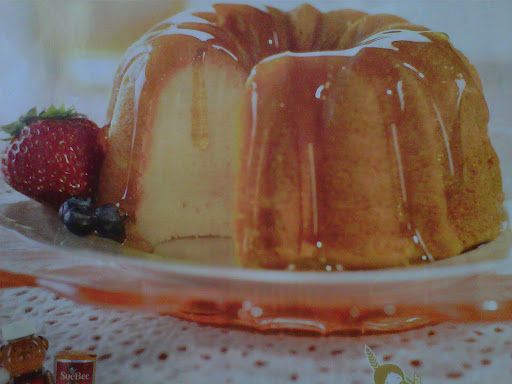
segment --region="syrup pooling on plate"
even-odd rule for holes
[[[388,150],[394,153],[395,163],[390,165],[394,170],[399,199],[396,203],[402,236],[412,244],[415,262],[432,261],[444,250],[430,249],[433,233],[414,211],[424,209],[421,204],[429,202],[429,197],[414,187],[419,177],[442,177],[445,189],[433,192],[441,194],[447,193],[455,178],[462,175],[461,146],[453,135],[453,128],[458,125],[459,110],[466,88],[475,87],[470,77],[459,64],[459,58],[443,34],[426,31],[390,30],[372,36],[353,48],[341,51],[298,53],[282,53],[263,60],[249,78],[252,85],[252,127],[247,148],[250,155],[246,159],[244,174],[257,175],[255,185],[247,187],[247,206],[241,209],[250,211],[253,222],[261,222],[259,233],[249,230],[245,232],[242,252],[256,252],[269,253],[267,266],[280,268],[287,266],[273,264],[274,260],[300,255],[305,267],[323,265],[331,271],[336,259],[329,250],[336,242],[336,236],[329,233],[329,218],[333,211],[329,205],[325,185],[329,183],[328,176],[324,174],[327,141],[321,140],[328,120],[326,102],[330,98],[329,89],[332,82],[345,76],[347,80],[356,73],[376,79],[375,92],[385,91],[379,97],[382,110],[382,118],[388,129],[386,139]],[[429,100],[436,121],[426,121],[435,127],[422,139],[429,140],[437,149],[435,163],[441,164],[441,169],[423,170],[415,169],[410,158],[411,140],[417,140],[412,124],[404,125],[417,97]],[[283,62],[283,75],[302,79],[300,86],[308,90],[305,99],[298,99],[292,85],[286,90],[273,89],[271,96],[257,92],[265,85],[265,63],[272,63],[275,68],[277,61]],[[272,137],[272,119],[261,121],[260,117],[270,112],[258,108],[258,99],[265,100],[272,96],[281,109],[273,112],[284,115],[279,124],[287,124],[292,137]],[[261,173],[284,160],[273,156],[273,152],[282,153],[277,147],[288,140],[296,141],[295,152],[281,156],[294,158],[295,167],[288,167],[298,171],[294,180],[275,168],[270,178],[262,178]],[[299,184],[300,198],[296,201],[272,201],[277,197],[272,195],[273,183]],[[441,70],[427,62],[426,50],[443,50],[439,65],[444,65]],[[375,72],[374,61],[393,64]],[[263,206],[251,206],[261,195],[265,196]],[[413,84],[418,86],[417,96],[411,95]],[[289,219],[294,213],[301,215],[299,220]],[[439,225],[444,225],[443,218],[439,217]],[[299,228],[287,223],[300,223]],[[293,95],[294,105],[289,105]],[[295,261],[293,268],[299,267]]]

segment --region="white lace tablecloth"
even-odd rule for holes
[[[120,311],[79,305],[44,290],[19,288],[0,290],[0,326],[17,320],[30,319],[35,321],[39,334],[48,338],[50,345],[46,366],[52,370],[54,353],[66,349],[94,351],[98,357],[96,384],[156,384],[165,383],[186,384],[207,383],[211,384],[292,383],[317,384],[362,384],[373,383],[373,374],[364,354],[365,343],[371,347],[381,362],[397,363],[410,377],[415,372],[421,376],[423,384],[460,383],[510,384],[512,379],[512,322],[468,325],[444,324],[398,334],[357,337],[304,337],[278,334],[264,335],[241,330],[224,329],[202,326],[165,316]]]

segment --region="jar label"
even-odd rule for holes
[[[91,361],[82,362],[78,361],[56,361],[56,375],[55,379],[57,384],[94,384],[95,362]]]

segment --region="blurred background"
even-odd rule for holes
[[[129,45],[153,24],[188,7],[197,7],[213,1],[198,0],[0,0],[0,124],[10,122],[34,105],[44,107],[51,103],[72,105],[101,124],[105,123],[105,113],[113,77],[120,57]],[[392,1],[376,0],[341,0],[337,1],[310,1],[322,10],[342,8],[354,8],[373,13],[395,13],[412,21],[449,34],[455,46],[462,50],[477,67],[482,77],[491,111],[491,126],[511,126],[512,110],[509,103],[512,98],[512,46],[509,41],[512,34],[512,0],[506,0],[424,0],[396,0]],[[287,10],[305,1],[270,1],[267,3]]]

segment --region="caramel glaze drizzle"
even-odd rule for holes
[[[424,239],[412,214],[410,176],[406,170],[409,156],[407,152],[406,138],[409,133],[404,131],[403,122],[407,112],[408,82],[413,81],[419,85],[422,93],[430,98],[438,127],[437,140],[444,151],[439,153],[439,161],[445,168],[443,175],[445,189],[449,190],[462,175],[461,139],[454,128],[460,125],[459,108],[466,88],[480,88],[478,81],[474,79],[474,74],[468,70],[467,65],[443,34],[427,31],[390,30],[378,33],[351,49],[339,51],[298,54],[286,53],[277,55],[264,60],[271,60],[283,55],[317,58],[327,56],[346,57],[342,68],[329,69],[314,87],[315,110],[310,129],[299,131],[295,137],[297,161],[301,164],[298,178],[300,194],[300,227],[297,235],[296,252],[325,264],[327,270],[341,270],[343,266],[330,266],[322,257],[325,246],[322,237],[322,222],[328,213],[322,207],[321,184],[324,177],[322,167],[324,154],[317,142],[325,123],[323,115],[325,101],[329,96],[329,86],[340,72],[356,70],[365,57],[379,57],[381,68],[392,68],[386,78],[389,82],[381,98],[384,108],[391,108],[388,124],[388,145],[395,157],[396,175],[401,197],[397,203],[398,214],[402,221],[404,236],[410,238],[421,252],[423,261],[434,261],[428,246],[428,239]],[[125,68],[130,65],[130,54],[137,51],[137,46],[150,46],[152,41],[166,35],[186,35],[202,41],[217,41],[220,48],[246,68],[247,54],[233,39],[232,34],[225,35],[212,21],[198,16],[194,22],[194,30],[170,21],[162,23],[139,42],[125,60]],[[195,102],[191,105],[191,139],[195,147],[205,150],[209,144],[207,120],[207,95],[203,65],[207,55],[206,48],[198,52],[192,62],[192,97]],[[256,177],[261,171],[260,166],[269,166],[261,154],[270,149],[255,148],[256,141],[246,136],[249,154],[258,152],[260,157],[255,165],[248,165],[246,171]],[[420,49],[428,45],[430,49],[441,50],[442,63],[425,63]],[[252,120],[255,126],[251,128],[251,137],[263,135],[263,144],[268,138],[266,127],[257,127],[257,116],[259,112],[254,104]],[[245,207],[252,217],[245,225],[254,233],[262,207]],[[280,245],[275,233],[267,233],[261,241],[271,248]],[[285,50],[285,46],[281,47],[275,31],[268,41],[270,50]],[[453,102],[449,97],[452,86],[456,87],[455,108],[443,106]],[[256,192],[269,187],[256,182],[252,187]],[[257,85],[253,82],[253,102],[258,100]],[[251,248],[252,239],[246,234],[246,246]],[[300,82],[301,73],[298,69],[294,74]],[[417,50],[416,54],[406,54],[409,49]],[[292,106],[283,104],[283,112]],[[457,111],[448,117],[446,111]],[[136,126],[132,133],[135,138]]]
[[[190,113],[191,113],[191,139],[194,146],[202,150],[206,150],[209,145],[209,141],[207,99],[208,96],[206,90],[204,68],[204,64],[206,56],[206,51],[200,51],[192,64],[192,101]]]
[[[392,113],[386,116],[389,129],[388,136],[389,146],[394,154],[401,199],[397,202],[398,214],[401,220],[403,236],[411,239],[421,252],[420,261],[432,263],[435,259],[428,245],[429,241],[422,236],[423,231],[414,218],[415,204],[411,181],[411,165],[415,159],[407,142],[411,132],[404,130],[413,128],[404,126],[407,113],[407,88],[417,85],[421,96],[432,102],[431,108],[436,119],[438,131],[434,138],[440,151],[438,153],[438,161],[443,164],[443,174],[445,194],[455,180],[462,176],[462,160],[459,151],[453,148],[460,148],[460,143],[453,143],[458,138],[453,133],[459,124],[459,114],[460,100],[464,91],[456,81],[468,76],[464,66],[457,62],[453,49],[443,37],[433,32],[419,32],[437,44],[417,42],[413,45],[408,40],[397,40],[393,45],[398,48],[394,55],[383,52],[375,52],[384,68],[394,68],[387,74],[388,84],[380,92],[384,92],[382,99],[382,110],[391,107]],[[441,51],[433,57],[443,58],[436,66],[422,60],[422,49]],[[450,88],[457,84],[457,101],[453,109]],[[400,37],[400,31],[386,31],[376,36],[397,33]],[[450,111],[456,111],[452,116],[442,115]],[[455,73],[457,69],[465,73]],[[445,122],[450,121],[449,127]],[[455,169],[455,159],[457,164]]]
[[[380,52],[379,59],[383,66],[393,68],[388,77],[389,84],[382,90],[385,94],[381,101],[385,104],[391,103],[392,113],[387,116],[390,133],[388,134],[389,146],[394,154],[401,193],[401,201],[396,203],[402,223],[402,232],[404,236],[410,238],[421,251],[420,261],[431,262],[435,259],[428,245],[429,241],[422,237],[423,230],[419,228],[420,224],[415,222],[414,214],[415,206],[411,180],[411,165],[414,160],[414,155],[407,144],[407,137],[411,135],[404,128],[410,129],[415,127],[405,127],[405,117],[407,113],[407,88],[417,84],[421,96],[431,101],[431,105],[438,129],[438,133],[433,135],[439,149],[438,160],[443,164],[444,194],[462,175],[462,161],[460,153],[461,144],[453,141],[461,139],[453,134],[459,125],[459,109],[466,82],[463,78],[470,78],[465,68],[458,60],[454,50],[443,36],[434,32],[419,32],[437,44],[416,42],[414,46],[408,40],[398,40],[393,44],[398,48],[395,55],[390,55]],[[423,49],[436,50],[440,53],[433,55],[441,61],[435,65],[425,62]],[[449,97],[452,93],[450,88],[457,85],[457,99],[455,105]],[[400,31],[387,31],[378,35],[397,33],[400,37]],[[456,111],[450,117],[450,111]],[[463,82],[464,88],[459,85]]]
[[[245,233],[242,252],[251,252],[250,248],[272,250],[279,253],[286,249],[313,263],[323,265],[328,270],[340,270],[339,265],[333,265],[323,256],[330,240],[324,242],[323,235],[325,215],[331,214],[323,206],[326,196],[322,196],[323,170],[323,150],[319,136],[325,124],[325,100],[329,98],[329,86],[344,70],[349,77],[352,71],[363,72],[370,70],[370,75],[386,82],[385,86],[374,87],[374,91],[380,93],[381,111],[389,111],[383,115],[389,130],[386,134],[389,150],[395,158],[396,182],[400,197],[396,203],[403,237],[411,240],[421,256],[419,262],[433,262],[435,257],[429,247],[431,236],[424,236],[425,223],[416,222],[415,213],[417,206],[414,184],[414,156],[411,145],[411,133],[414,127],[405,123],[408,112],[407,100],[418,97],[431,103],[427,108],[437,128],[423,135],[437,148],[437,160],[442,167],[443,186],[445,195],[462,179],[462,158],[460,138],[456,129],[460,124],[459,108],[466,88],[477,88],[472,75],[444,34],[427,31],[392,30],[378,33],[354,48],[342,51],[303,53],[283,53],[263,61],[269,61],[285,57],[295,57],[313,61],[318,58],[343,57],[343,65],[335,68],[321,69],[316,74],[307,72],[308,63],[299,68],[300,62],[288,67],[288,76],[304,77],[304,89],[315,91],[303,100],[300,93],[292,95],[295,105],[287,105],[285,100],[277,99],[273,102],[282,104],[283,112],[288,111],[283,121],[294,132],[296,167],[299,171],[296,177],[300,194],[299,226],[294,236],[275,229],[277,214],[282,216],[284,225],[289,220],[290,212],[271,212],[268,200],[276,182],[258,181],[266,178],[256,177],[256,185],[248,186],[243,194],[251,196],[244,210],[251,212],[248,226],[253,229]],[[269,128],[262,123],[252,129],[247,148],[249,154],[260,153],[260,159],[249,155],[247,168],[241,172],[254,175],[261,173],[261,167],[268,169],[276,159],[271,153],[280,144],[269,138]],[[309,115],[297,110],[299,118],[294,120],[292,110],[300,105],[310,108],[312,96],[315,104]],[[258,80],[253,80],[253,101],[261,99],[256,92]],[[253,107],[253,124],[262,112]],[[295,251],[289,250],[291,237],[295,238]],[[261,198],[265,206],[249,206]],[[426,57],[434,57],[440,61],[436,63],[427,62]],[[417,86],[418,95],[411,96],[412,86]],[[268,266],[277,268],[284,267],[270,261]],[[422,194],[420,201],[430,198]],[[426,54],[436,51],[434,55]]]
[[[443,165],[443,184],[444,194],[448,196],[448,190],[462,178],[462,165],[460,136],[455,135],[460,124],[459,117],[460,101],[464,92],[467,78],[471,86],[471,77],[466,70],[466,66],[461,64],[454,50],[443,35],[432,32],[424,32],[435,44],[419,44],[412,46],[406,41],[400,42],[396,45],[403,45],[404,49],[399,49],[395,57],[389,56],[390,64],[395,63],[391,82],[386,90],[386,96],[392,100],[393,113],[389,124],[391,132],[390,138],[393,143],[392,147],[398,164],[398,170],[402,192],[402,200],[399,205],[400,215],[403,219],[402,223],[404,236],[411,238],[421,251],[422,255],[419,261],[432,262],[435,258],[429,247],[429,240],[422,236],[423,230],[414,218],[414,211],[417,206],[413,200],[415,196],[409,180],[413,171],[409,165],[407,172],[400,163],[403,156],[406,163],[410,164],[415,160],[409,150],[405,152],[407,136],[411,134],[404,130],[404,119],[406,115],[407,88],[417,84],[421,95],[431,102],[431,114],[435,117],[437,128],[437,133],[433,132],[434,139],[437,143],[438,153],[438,161]],[[425,62],[423,49],[433,50],[439,52],[432,56],[438,58],[439,62],[435,65]],[[456,98],[450,97],[456,93]],[[406,57],[404,50],[408,53]]]

